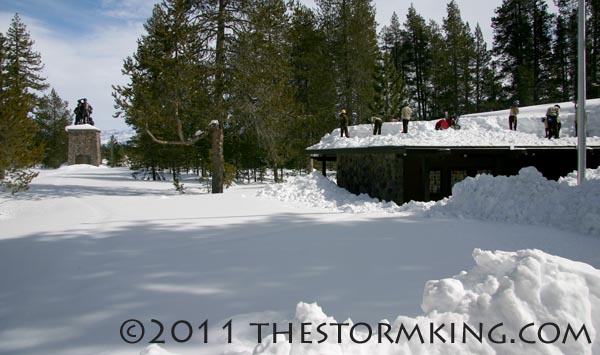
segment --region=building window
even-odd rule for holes
[[[451,173],[451,187],[452,187],[457,183],[461,181],[467,177],[468,176],[467,171],[468,170],[452,170]]]
[[[439,170],[433,170],[429,172],[429,192],[433,194],[437,194],[441,192],[441,171]]]

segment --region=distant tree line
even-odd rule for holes
[[[463,21],[457,4],[454,0],[447,4],[447,11],[441,26],[433,21],[428,22],[416,12],[413,6],[409,8],[403,26],[394,12],[389,23],[380,33],[380,46],[381,52],[379,86],[382,97],[379,111],[387,116],[397,113],[398,97],[408,97],[418,105],[418,116],[424,119],[439,117],[446,111],[459,115],[466,113],[505,109],[517,98],[523,106],[574,99],[577,79],[577,0],[554,0],[559,13],[550,13],[545,0],[503,0],[501,6],[497,8],[491,22],[494,35],[492,48],[489,49],[478,23],[472,31],[469,23]],[[587,66],[588,98],[599,97],[599,78],[598,67],[600,39],[600,1],[587,1]]]
[[[271,0],[250,1],[220,0],[201,1],[165,0],[156,6],[145,27],[147,33],[138,41],[138,50],[124,61],[123,73],[132,79],[128,85],[113,87],[118,112],[138,132],[133,140],[133,161],[149,168],[193,167],[206,172],[213,159],[222,159],[232,174],[248,176],[257,169],[272,168],[277,179],[280,167],[301,168],[307,166],[304,150],[338,125],[336,118],[340,109],[345,107],[353,124],[367,122],[373,114],[389,119],[397,116],[404,100],[415,105],[418,119],[440,118],[445,112],[460,114],[507,108],[514,99],[520,99],[522,106],[574,99],[576,79],[577,0],[556,0],[557,14],[550,13],[546,2],[541,0],[504,0],[491,20],[494,36],[492,48],[488,48],[479,24],[474,26],[462,20],[460,10],[455,1],[449,1],[442,24],[423,18],[411,4],[403,21],[394,12],[389,23],[377,33],[374,4],[367,0],[317,0],[315,10],[304,6],[297,1]],[[588,97],[598,97],[599,1],[588,1]],[[212,120],[218,120],[224,137],[222,155],[215,155],[208,140],[194,139],[197,130],[206,130]],[[178,143],[160,146],[156,141]]]

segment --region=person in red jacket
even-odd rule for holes
[[[445,112],[445,118],[443,118],[436,122],[435,126],[435,130],[444,130],[449,128],[452,126],[452,122],[453,118],[447,113],[449,112]]]
[[[449,128],[450,126],[449,119],[443,118],[436,122],[435,126],[435,130],[444,130]]]

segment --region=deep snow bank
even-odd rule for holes
[[[582,186],[576,186],[576,174],[572,173],[558,182],[545,179],[535,168],[529,167],[521,170],[517,176],[499,176],[481,175],[474,178],[468,178],[455,185],[451,197],[437,202],[410,202],[401,206],[391,202],[381,202],[366,195],[355,196],[316,172],[308,176],[293,177],[285,183],[269,185],[258,194],[276,198],[283,201],[296,201],[315,207],[350,213],[379,212],[396,213],[411,213],[418,216],[445,216],[455,218],[471,218],[510,223],[544,225],[582,233],[600,235],[600,169],[587,169],[587,182]]]
[[[324,208],[329,210],[352,213],[377,212],[395,212],[399,210],[398,205],[393,202],[381,202],[377,199],[372,198],[365,194],[357,195],[353,194],[342,188],[339,188],[336,184],[317,172],[305,176],[297,176],[288,178],[285,183],[277,184],[269,184],[262,190],[258,192],[258,196],[264,196],[273,197],[283,201],[296,201],[317,208]]]
[[[600,327],[600,271],[586,264],[547,254],[539,250],[523,250],[515,252],[489,251],[475,249],[472,254],[475,262],[474,268],[450,278],[428,281],[424,289],[422,305],[423,315],[415,318],[399,316],[392,322],[386,320],[370,325],[355,323],[351,320],[340,322],[329,316],[315,303],[298,302],[293,320],[278,323],[285,329],[292,323],[291,344],[289,336],[278,334],[276,343],[272,334],[265,336],[260,344],[234,354],[309,355],[364,355],[369,354],[388,355],[440,355],[444,354],[511,355],[531,354],[536,355],[588,355],[600,353],[599,331]],[[171,355],[154,344],[142,351],[140,355]],[[253,339],[244,339],[251,345]],[[342,327],[334,324],[347,323]]]
[[[425,287],[422,306],[425,316],[414,318],[400,316],[391,323],[391,328],[387,333],[394,342],[383,336],[381,342],[374,330],[370,337],[365,326],[357,326],[351,335],[352,321],[346,320],[350,325],[342,328],[332,327],[322,327],[327,337],[316,331],[315,327],[320,324],[337,323],[334,319],[327,316],[317,304],[298,303],[294,320],[293,344],[289,344],[279,336],[276,344],[271,337],[255,348],[253,354],[325,354],[329,355],[378,354],[408,355],[413,354],[515,354],[591,354],[600,352],[600,344],[597,340],[597,331],[600,327],[600,271],[588,265],[549,255],[537,250],[524,250],[516,252],[493,252],[476,249],[473,254],[476,265],[472,270],[447,279],[429,281]],[[462,342],[464,323],[477,332],[481,323],[484,335],[481,343],[466,332],[466,342]],[[405,333],[396,344],[397,336],[402,325],[409,333],[418,328],[424,342],[416,332],[409,342]],[[300,342],[301,323],[310,323],[312,327],[306,328],[312,333],[304,337],[310,344]],[[436,329],[444,325],[437,335],[431,333],[431,324]],[[456,331],[453,345],[451,331],[453,323]],[[503,334],[506,340],[499,345],[489,340],[501,341]],[[356,338],[361,341],[371,339],[364,344],[357,344]],[[341,332],[341,345],[337,340]],[[536,341],[532,345],[525,341]],[[568,331],[570,325],[573,332]]]
[[[546,225],[587,234],[593,234],[600,235],[600,180],[597,178],[600,170],[589,170],[591,176],[583,186],[574,186],[574,174],[558,182],[546,179],[534,167],[522,168],[518,175],[509,177],[484,175],[466,179],[454,186],[452,196],[431,206],[430,212],[463,217],[511,223]]]

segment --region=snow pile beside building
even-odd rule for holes
[[[312,207],[323,208],[328,210],[351,213],[380,212],[386,212],[393,213],[399,210],[398,205],[393,202],[381,202],[377,199],[372,198],[365,194],[355,195],[340,187],[319,173],[315,172],[307,176],[302,176],[290,177],[285,183],[279,184],[269,184],[263,190],[259,191],[258,195],[277,198],[282,201],[299,202]]]
[[[534,355],[551,354],[599,354],[600,350],[598,339],[600,322],[600,272],[589,265],[550,255],[538,250],[523,250],[515,252],[487,251],[476,249],[473,254],[476,265],[472,270],[447,279],[428,281],[425,287],[422,305],[424,316],[413,318],[400,316],[391,323],[385,320],[376,325],[355,324],[350,320],[339,322],[325,314],[317,304],[299,303],[296,308],[291,344],[280,334],[275,342],[271,335],[253,350],[253,354],[323,354],[332,355],[377,354],[381,355],[442,354],[498,354],[513,355],[530,354]],[[332,323],[347,323],[344,327],[331,326]]]
[[[577,173],[576,171],[571,173],[566,176],[559,179],[559,182],[567,184],[570,186],[576,186],[577,184]],[[600,167],[597,169],[587,169],[586,172],[586,179],[589,180],[600,180]]]
[[[558,182],[546,179],[534,167],[522,168],[517,176],[499,176],[481,175],[474,178],[467,178],[454,186],[451,197],[437,203],[431,208],[430,212],[469,218],[474,218],[501,222],[553,226],[561,229],[577,231],[581,233],[600,235],[600,178],[600,169],[590,170],[588,181],[582,186],[575,186],[576,175],[572,174]]]
[[[381,212],[390,213],[409,213],[419,216],[446,216],[454,218],[471,218],[508,223],[543,225],[588,234],[600,235],[600,169],[587,169],[587,182],[581,186],[576,186],[576,174],[572,173],[558,182],[545,179],[535,168],[529,167],[521,170],[517,176],[500,176],[480,175],[474,178],[469,177],[454,186],[452,196],[437,202],[410,202],[400,206],[392,202],[381,202],[364,194],[356,196],[316,172],[310,175],[294,177],[282,184],[270,184],[258,194],[264,196],[273,197],[282,201],[297,202],[324,209],[350,213]]]

